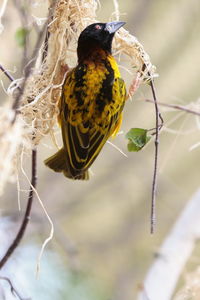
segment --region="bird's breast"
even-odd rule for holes
[[[113,91],[113,86],[116,78],[120,78],[120,73],[116,61],[112,56],[108,56],[106,59],[102,59],[97,62],[93,61],[86,61],[74,68],[69,77],[67,77],[64,87],[63,92],[65,104],[67,105],[67,121],[75,126],[89,122],[100,127],[108,126],[111,118],[117,109],[116,102],[118,102]]]

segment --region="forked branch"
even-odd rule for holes
[[[163,125],[163,119],[161,114],[159,111],[155,88],[154,83],[152,78],[150,81],[150,85],[152,92],[154,102],[156,119],[155,138],[155,149],[154,168],[153,177],[152,188],[152,192],[151,211],[151,223],[150,230],[151,234],[153,234],[155,230],[156,216],[156,200],[157,184],[158,164],[158,159],[159,139],[159,132],[161,129]],[[161,122],[161,124],[159,124],[159,123],[159,118]],[[152,74],[148,73],[149,76],[152,76],[150,75]]]
[[[26,228],[30,219],[30,216],[33,199],[33,189],[37,188],[36,187],[37,179],[37,170],[36,166],[37,156],[37,150],[35,149],[33,150],[32,151],[32,173],[31,184],[28,199],[27,205],[23,220],[19,230],[14,240],[6,252],[3,257],[0,261],[0,269],[2,269],[2,268],[13,253],[19,244],[24,235]]]
[[[14,296],[18,298],[20,300],[31,300],[29,299],[22,298],[20,294],[13,285],[10,279],[6,277],[0,276],[0,280],[4,280],[5,281],[9,284],[11,292],[13,295]]]

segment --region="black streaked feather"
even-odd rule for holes
[[[75,98],[76,96],[78,106],[82,106],[84,103],[84,98],[86,95],[83,89],[79,90],[77,90],[77,88],[82,88],[85,84],[84,75],[86,74],[87,70],[87,66],[84,64],[80,65],[75,69]]]
[[[114,77],[114,72],[109,62],[105,60],[103,60],[104,65],[106,69],[108,72],[108,74],[106,74],[106,78],[103,80],[101,88],[96,98],[96,103],[100,112],[102,112],[103,111],[106,104],[112,101],[113,97],[112,96],[112,92]]]

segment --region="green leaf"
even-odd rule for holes
[[[137,152],[141,150],[149,141],[151,138],[151,136],[147,136],[148,129],[137,128],[133,128],[129,130],[129,131],[126,135],[126,137],[129,141],[127,147],[129,152]]]
[[[20,27],[22,28],[18,28],[15,34],[15,38],[17,43],[19,47],[24,47],[26,41],[26,37],[29,32],[26,28]]]

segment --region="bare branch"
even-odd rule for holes
[[[30,219],[30,215],[33,199],[33,188],[36,188],[37,177],[36,166],[37,155],[37,151],[35,149],[33,150],[32,151],[32,174],[31,183],[26,210],[24,216],[21,226],[14,240],[8,249],[3,257],[0,262],[0,269],[4,266],[7,261],[17,247],[21,240],[24,235],[26,228]]]
[[[11,294],[12,292],[13,296],[17,296],[19,300],[32,300],[29,298],[30,299],[25,298],[27,299],[21,297],[21,296],[14,286],[13,285],[10,279],[9,278],[0,276],[0,280],[4,280],[4,281],[8,282],[9,286],[10,284]]]
[[[13,76],[0,64],[0,69],[6,76],[11,82],[15,80]],[[22,89],[18,86],[17,85],[17,84],[15,84],[15,87],[16,85],[19,90],[20,92],[21,90]]]
[[[157,103],[160,107],[161,106],[172,108],[174,109],[183,111],[189,113],[199,116],[200,116],[200,112],[187,108],[187,106],[185,106],[173,104],[166,103],[157,101]],[[154,100],[149,99],[145,99],[146,102],[154,103]]]
[[[150,84],[152,92],[155,107],[156,119],[155,138],[155,150],[154,169],[152,187],[152,193],[151,212],[151,226],[150,230],[151,234],[153,234],[155,230],[156,214],[156,199],[157,183],[157,179],[158,157],[159,137],[159,130],[162,128],[163,124],[163,119],[159,111],[156,94],[154,83],[152,78]],[[161,125],[159,125],[159,118],[161,122]],[[148,75],[151,76],[150,72],[148,72]]]
[[[34,150],[32,150],[32,176],[30,189],[28,199],[28,201],[23,221],[22,222],[21,226],[14,240],[8,249],[3,257],[0,261],[0,269],[4,266],[7,261],[17,247],[21,240],[24,235],[27,226],[30,218],[30,214],[33,200],[33,188],[35,188],[37,179],[36,176],[36,166],[37,152],[34,148]],[[10,75],[8,71],[7,72],[1,64],[0,68],[8,78],[10,81],[14,81],[15,79]],[[16,104],[16,99],[12,107],[16,112],[17,107]],[[1,278],[7,280],[11,286],[11,292],[12,290],[12,285],[9,279]],[[23,94],[22,93],[22,90],[19,86],[18,88],[20,92],[19,95]],[[19,299],[23,299],[21,298],[18,296]],[[16,115],[15,118],[16,120]],[[14,123],[13,121],[12,124]]]

